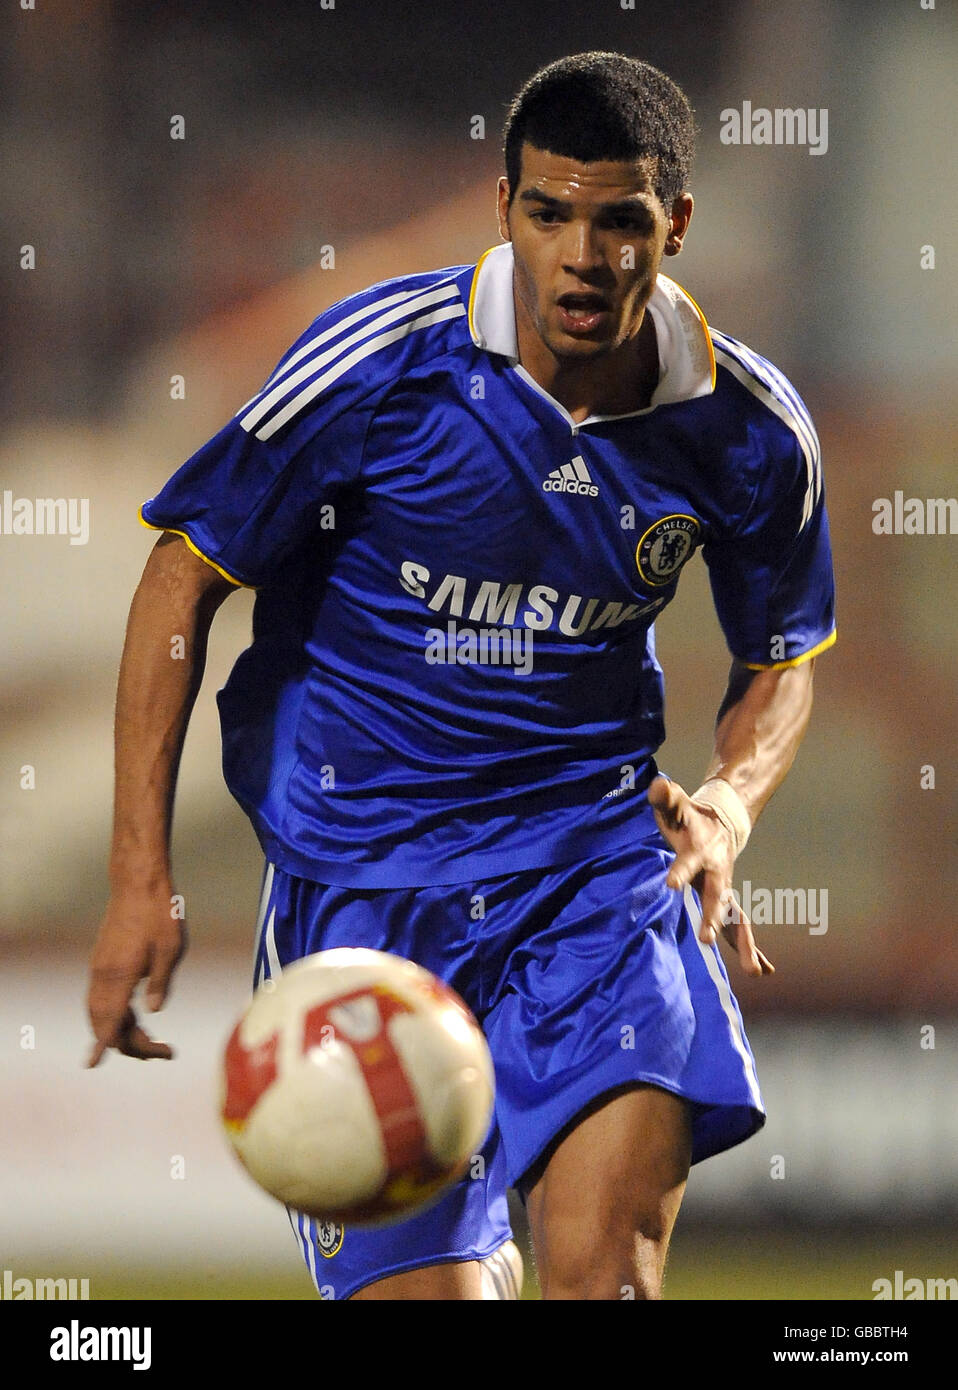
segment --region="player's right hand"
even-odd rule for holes
[[[138,1023],[131,1001],[141,980],[147,980],[147,1004],[154,1013],[164,1004],[174,971],[187,946],[186,923],[170,916],[171,895],[165,892],[161,894],[141,894],[112,898],[98,932],[92,955],[87,1003],[95,1040],[86,1066],[95,1067],[108,1049],[114,1048],[122,1054],[139,1059],[172,1059],[173,1051],[167,1044],[152,1039]]]

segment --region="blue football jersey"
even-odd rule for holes
[[[617,848],[647,830],[652,816],[643,793],[656,770],[652,756],[664,738],[662,673],[655,657],[653,620],[673,596],[682,567],[702,546],[718,614],[732,655],[756,668],[795,664],[834,641],[832,571],[818,441],[807,410],[789,382],[769,363],[709,325],[681,287],[661,274],[648,306],[658,341],[659,381],[649,408],[577,422],[519,365],[512,292],[512,247],[504,243],[472,265],[390,280],[338,303],[317,317],[256,396],[141,509],[144,524],[176,532],[234,582],[257,589],[252,640],[219,695],[227,785],[251,817],[267,857],[288,872],[330,884],[385,887],[451,882],[571,861]]]

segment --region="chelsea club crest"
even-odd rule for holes
[[[319,1220],[315,1224],[316,1234],[316,1241],[319,1252],[324,1258],[330,1258],[338,1252],[342,1245],[344,1236],[344,1226],[327,1221]]]
[[[638,543],[635,556],[638,570],[643,581],[648,585],[658,587],[668,584],[692,555],[700,539],[702,530],[701,523],[694,517],[682,514],[672,514],[661,519],[648,528]]]

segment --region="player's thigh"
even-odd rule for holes
[[[481,1264],[477,1261],[461,1261],[432,1265],[409,1270],[371,1283],[352,1295],[353,1301],[398,1300],[481,1300],[483,1296],[481,1278]]]
[[[653,1085],[641,1084],[598,1098],[559,1137],[529,1177],[527,1208],[544,1295],[561,1291],[558,1296],[618,1297],[624,1287],[641,1297],[658,1297],[668,1244],[684,1192],[691,1160],[691,1116],[687,1101]]]

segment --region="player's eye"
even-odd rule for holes
[[[536,221],[543,225],[556,225],[561,219],[559,213],[551,209],[538,209],[530,213],[531,219]]]

